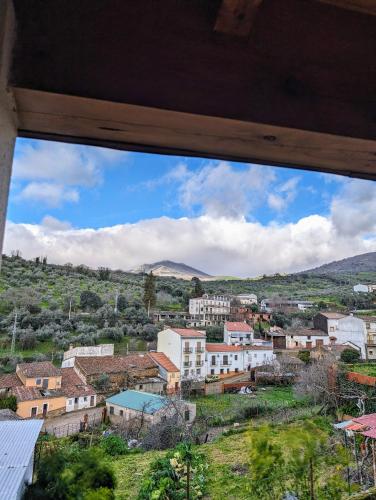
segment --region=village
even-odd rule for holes
[[[189,310],[186,314],[187,327],[183,328],[168,325],[177,318],[155,310],[152,315],[164,328],[157,333],[156,350],[115,355],[114,344],[102,344],[90,346],[70,345],[64,355],[60,366],[50,361],[37,361],[17,364],[15,372],[0,376],[0,397],[9,407],[0,411],[1,423],[5,434],[35,422],[33,438],[30,443],[31,450],[36,443],[39,434],[53,437],[57,439],[92,431],[106,424],[110,432],[123,436],[127,447],[165,447],[165,433],[172,421],[181,434],[194,436],[197,443],[209,441],[219,434],[215,429],[219,418],[215,410],[205,416],[205,425],[202,425],[207,399],[210,406],[214,398],[243,398],[242,402],[234,399],[234,404],[251,405],[248,411],[252,415],[252,406],[260,397],[303,382],[308,367],[318,372],[325,369],[324,379],[330,380],[332,368],[345,361],[353,363],[347,371],[347,379],[361,388],[376,386],[376,377],[368,377],[355,367],[370,364],[376,357],[376,318],[327,310],[314,313],[312,326],[282,328],[273,324],[273,315],[295,311],[304,311],[313,307],[312,303],[302,300],[258,300],[254,293],[235,296],[211,296],[207,294],[189,299]],[[361,391],[356,400],[360,410],[348,417],[344,415],[335,428],[342,430],[355,429],[372,439],[374,417],[366,413],[366,400],[373,400]],[[215,326],[222,328],[222,342],[207,341],[206,328]],[[21,483],[30,481],[30,472],[25,468],[25,475],[18,478],[13,487],[22,490]],[[278,415],[280,410],[265,406],[260,411]],[[233,418],[221,431],[241,425]],[[308,381],[309,387],[317,382],[313,379]]]

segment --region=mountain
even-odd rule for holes
[[[191,267],[183,263],[176,263],[168,260],[164,260],[150,264],[144,264],[140,266],[129,271],[129,272],[137,274],[142,273],[148,273],[152,271],[155,276],[169,277],[173,277],[186,280],[191,280],[194,276],[203,279],[210,279],[211,276],[201,271]]]
[[[341,273],[349,273],[372,272],[376,272],[376,252],[371,252],[343,259],[338,261],[334,261],[316,268],[304,271],[305,274],[314,274]]]

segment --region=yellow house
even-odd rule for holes
[[[17,365],[16,372],[17,375],[25,387],[33,387],[40,388],[44,390],[59,390],[61,387],[61,378],[62,380],[61,370],[57,368],[49,361],[44,362],[22,363]]]
[[[171,394],[176,393],[180,388],[180,371],[176,366],[164,353],[160,352],[150,352],[149,355],[158,366],[159,370],[159,375],[167,382],[166,389],[166,393]]]
[[[12,387],[11,392],[17,398],[17,415],[23,418],[29,418],[44,417],[52,415],[56,415],[65,412],[66,406],[66,399],[65,395],[59,392],[50,393],[47,395],[43,395],[42,390],[35,387],[25,386]]]

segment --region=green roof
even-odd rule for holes
[[[120,406],[138,411],[142,411],[148,414],[153,414],[161,409],[166,406],[167,406],[168,402],[166,398],[158,395],[140,391],[132,390],[127,390],[106,399],[106,403],[108,403]]]

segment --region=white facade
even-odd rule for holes
[[[173,362],[180,371],[182,381],[192,379],[197,380],[201,380],[205,378],[205,353],[206,337],[205,333],[187,329],[172,329],[168,328],[158,333],[157,351],[162,352]]]
[[[291,334],[291,336],[287,330],[286,335],[286,348],[312,348],[322,346],[327,346],[331,344],[330,340],[329,335],[314,335],[316,334],[308,335],[297,335]]]
[[[236,296],[237,300],[239,301],[241,305],[248,305],[257,304],[257,295],[253,294],[240,294]]]
[[[210,296],[205,293],[202,297],[190,299],[189,302],[189,313],[191,316],[190,324],[194,326],[201,326],[221,324],[222,323],[229,318],[230,312],[230,297],[226,296]]]
[[[67,397],[66,400],[66,412],[69,412],[82,409],[94,407],[96,406],[96,396],[94,393],[93,395],[74,397]]]
[[[360,349],[362,359],[366,359],[367,332],[365,322],[362,320],[353,316],[347,316],[338,320],[337,321],[337,328],[333,335],[337,338],[336,342],[339,344],[345,344],[349,342],[353,344]]]
[[[252,328],[248,324],[244,322],[226,322],[224,325],[224,342],[228,345],[250,345],[253,341],[253,336],[254,332]]]
[[[232,346],[216,344],[207,344],[206,361],[206,367],[207,375],[218,375],[248,371],[258,366],[266,365],[272,363],[275,358],[272,347],[268,346]]]
[[[363,293],[368,293],[369,291],[368,285],[358,284],[353,287],[354,292]]]
[[[71,347],[68,351],[64,352],[63,358],[62,367],[63,368],[73,367],[75,363],[75,358],[78,357],[104,356],[114,355],[114,344],[102,344],[95,346],[89,346]]]

